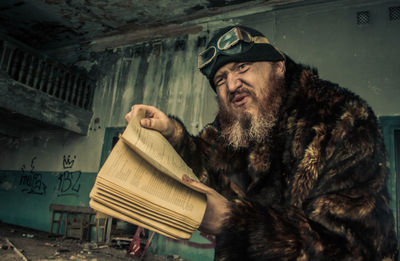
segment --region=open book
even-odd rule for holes
[[[157,131],[146,129],[140,126],[140,120],[144,114],[131,120],[117,143],[112,150],[98,174],[90,195],[90,207],[97,211],[176,239],[188,239],[200,225],[206,208],[206,198],[205,194],[195,190],[187,184],[182,182],[182,176],[185,174],[196,181],[198,179],[165,138]]]

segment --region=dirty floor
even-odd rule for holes
[[[130,241],[118,240],[112,240],[110,244],[98,244],[91,242],[82,242],[78,239],[51,236],[49,233],[3,223],[0,223],[0,261],[11,261],[30,260],[34,261],[75,260],[105,261],[122,260],[134,261],[140,259],[132,256],[127,256],[127,249]],[[182,261],[182,259],[172,256],[168,257],[155,256],[147,252],[142,261],[169,261],[171,260]]]

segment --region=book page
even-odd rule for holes
[[[183,222],[176,222],[176,220],[172,222],[168,219],[165,219],[161,216],[156,213],[146,213],[141,210],[140,206],[128,202],[112,196],[108,196],[107,193],[103,194],[101,193],[96,197],[92,199],[96,201],[100,202],[113,209],[123,208],[126,210],[125,215],[133,218],[138,219],[146,223],[152,222],[159,223],[159,227],[163,226],[168,226],[172,229],[176,229],[190,233],[192,233],[198,228],[200,224],[195,227],[183,226]]]
[[[148,201],[137,196],[133,196],[124,189],[116,185],[108,186],[104,184],[108,184],[103,181],[96,183],[95,189],[92,190],[90,197],[95,199],[100,198],[102,194],[108,197],[112,197],[116,200],[118,199],[126,204],[130,205],[134,204],[140,208],[138,211],[151,214],[161,218],[165,220],[170,220],[170,222],[179,224],[183,224],[183,226],[190,228],[197,228],[199,225],[199,220],[193,220],[189,217],[181,215],[178,213],[172,211],[161,206]]]
[[[140,121],[144,116],[144,112],[140,115],[132,119],[129,123],[121,137],[127,144],[155,167],[164,173],[181,182],[184,174],[188,175],[192,179],[198,181],[198,179],[193,172],[191,168],[189,168],[165,137],[157,131],[144,128],[140,126]],[[184,184],[188,186],[185,182]]]
[[[204,194],[193,190],[157,170],[126,145],[123,141],[119,140],[111,152],[98,174],[97,183],[103,179],[115,184],[123,188],[131,194],[168,209],[197,221],[200,223],[204,214],[206,205],[206,199]]]
[[[120,219],[129,223],[135,224],[168,237],[178,239],[188,239],[191,237],[191,233],[189,233],[171,228],[167,226],[161,226],[155,222],[146,223],[134,218],[128,216],[121,212],[124,211],[117,211],[118,207],[115,209],[109,207],[105,204],[100,203],[93,199],[89,201],[89,206],[97,211],[116,218]]]

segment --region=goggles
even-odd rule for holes
[[[253,37],[250,33],[238,27],[234,27],[220,37],[219,37],[215,46],[211,46],[206,49],[199,54],[198,59],[198,68],[201,69],[204,74],[209,75],[211,71],[213,63],[216,61],[217,57],[221,54],[230,56],[239,54],[248,51],[252,47],[254,43],[261,43],[270,44],[266,37],[261,36],[257,36]]]

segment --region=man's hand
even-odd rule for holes
[[[165,114],[154,106],[142,105],[133,105],[130,112],[125,115],[126,122],[128,122],[137,115],[139,111],[145,111],[145,118],[141,119],[140,123],[142,127],[156,130],[160,132],[164,137],[168,138],[172,137],[175,131],[175,126],[171,119]]]
[[[189,177],[184,174],[183,179],[184,182],[189,183],[193,186],[198,188],[201,190],[206,192],[207,200],[207,205],[206,209],[200,228],[201,231],[206,233],[215,235],[219,234],[222,230],[223,223],[225,219],[229,217],[230,211],[228,204],[229,201],[224,197],[213,189],[200,182],[197,182],[189,178]]]

